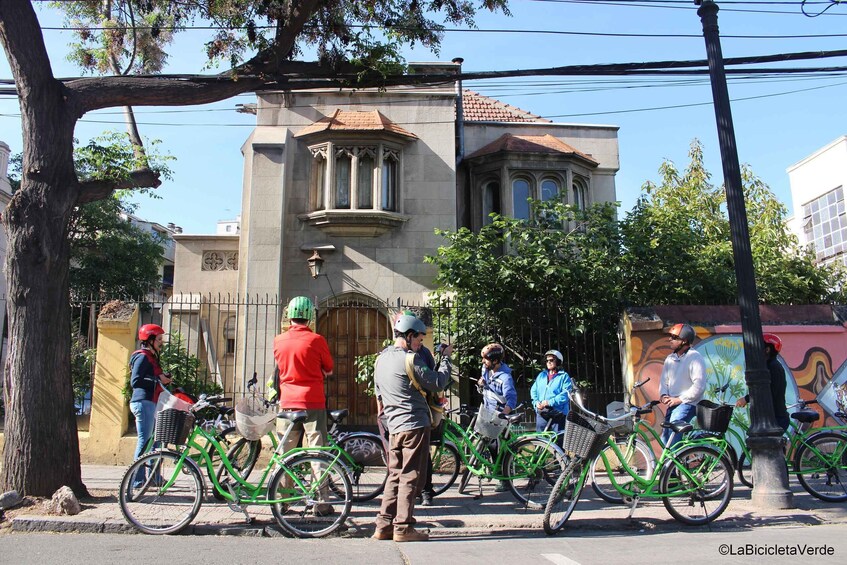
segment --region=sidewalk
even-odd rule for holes
[[[416,507],[416,516],[421,527],[429,529],[433,537],[472,535],[488,533],[522,532],[535,535],[542,531],[542,511],[523,510],[510,493],[494,493],[495,483],[483,483],[483,497],[477,500],[467,495],[459,495],[455,485],[444,494],[436,498],[432,507]],[[30,514],[14,517],[11,530],[18,532],[40,532],[137,533],[123,518],[116,496],[117,487],[125,467],[84,465],[81,470],[85,484],[96,496],[83,502],[83,511],[75,516],[44,516]],[[824,502],[809,496],[792,477],[791,482],[796,508],[787,510],[756,510],[750,500],[751,490],[736,482],[734,496],[724,514],[711,524],[711,530],[746,529],[755,527],[847,523],[847,505]],[[610,505],[604,502],[588,486],[568,523],[568,529],[588,534],[594,531],[674,531],[691,528],[677,522],[669,515],[660,501],[640,502],[632,519],[628,519],[629,507]],[[183,533],[190,534],[267,536],[281,536],[268,506],[249,506],[246,511],[255,519],[252,524],[245,524],[244,515],[207,496],[196,519]],[[373,533],[373,522],[379,507],[379,498],[373,501],[354,505],[343,537],[367,537]]]

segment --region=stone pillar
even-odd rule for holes
[[[136,305],[113,301],[104,306],[97,320],[98,336],[89,431],[86,438],[80,433],[80,448],[82,462],[86,464],[129,464],[134,452],[136,439],[135,435],[124,437],[129,421],[129,408],[123,395],[128,369],[130,355],[136,350],[136,334],[138,322],[138,309]]]

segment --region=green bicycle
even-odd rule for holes
[[[546,533],[552,535],[563,528],[576,506],[592,466],[590,462],[598,455],[605,467],[612,486],[626,500],[631,502],[630,518],[640,498],[661,499],[666,509],[676,520],[689,525],[707,524],[721,515],[726,508],[732,495],[734,471],[724,450],[729,448],[727,443],[719,444],[705,440],[684,438],[672,446],[666,444],[654,468],[647,477],[638,469],[632,469],[612,436],[614,429],[628,426],[627,420],[633,420],[638,412],[642,414],[651,412],[653,406],[633,407],[628,414],[608,419],[593,413],[572,401],[564,439],[565,450],[572,456],[565,471],[560,475],[550,494],[545,508],[543,526]],[[603,449],[607,445],[611,448],[626,475],[624,480],[619,480],[613,472]],[[663,426],[671,429],[677,434],[685,434],[693,429],[692,424],[664,422]]]
[[[790,473],[795,474],[802,487],[811,495],[828,502],[847,502],[847,426],[832,426],[812,428],[812,424],[820,419],[820,414],[807,406],[817,404],[817,400],[801,400],[788,408],[798,410],[790,414],[790,422],[785,439],[785,457]],[[729,428],[740,447],[738,470],[739,480],[751,489],[753,485],[752,466],[752,455],[746,443],[746,436],[749,428],[742,420],[733,420],[741,432]],[[847,416],[838,411],[835,416],[843,419]]]
[[[351,432],[342,434],[337,427],[350,412],[346,409],[337,410],[327,411],[327,416],[332,425],[328,431],[326,449],[339,452],[343,463],[348,469],[351,481],[353,502],[362,502],[374,499],[382,493],[388,476],[387,457],[381,438],[377,434],[361,431]],[[262,441],[239,438],[227,453],[234,468],[243,479],[250,475],[262,449]],[[277,450],[280,443],[276,432],[272,429],[268,434],[273,451]],[[219,481],[225,482],[229,471],[222,465],[218,467],[217,477]]]
[[[212,487],[229,505],[232,510],[242,512],[247,520],[252,521],[244,506],[255,504],[270,506],[275,519],[284,532],[296,537],[306,538],[326,536],[341,527],[352,509],[352,492],[350,481],[339,451],[294,449],[286,453],[275,451],[256,482],[250,482],[240,476],[214,434],[195,424],[193,413],[208,406],[202,399],[191,407],[191,412],[165,410],[157,416],[156,441],[172,446],[147,453],[132,464],[122,478],[119,494],[120,508],[127,521],[140,531],[150,534],[176,534],[192,522],[200,510],[205,487],[201,466],[205,468],[211,479]],[[223,485],[219,480],[208,450],[212,447],[229,473],[229,480]],[[277,415],[296,423],[306,419],[306,411],[282,412]],[[199,464],[191,455],[199,455]]]
[[[479,497],[482,489],[481,480],[488,479],[506,481],[511,494],[527,508],[542,509],[553,484],[566,465],[564,453],[556,443],[557,437],[555,432],[530,432],[519,434],[512,433],[512,428],[522,420],[523,414],[519,412],[521,405],[512,414],[499,416],[500,422],[488,427],[476,425],[477,416],[471,417],[467,405],[458,409],[460,416],[470,417],[470,425],[465,429],[449,417],[444,419],[442,438],[431,442],[431,454],[433,465],[433,490],[435,495],[441,494],[453,485],[464,466],[465,474],[459,491],[463,491],[472,476],[479,480]],[[495,457],[489,448],[493,440],[500,444]],[[451,409],[448,414],[457,413]]]

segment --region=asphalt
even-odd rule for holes
[[[630,507],[609,504],[598,498],[590,488],[586,488],[565,530],[578,535],[616,531],[671,531],[705,529],[726,530],[788,525],[807,526],[847,523],[847,504],[828,503],[809,496],[792,477],[791,486],[794,496],[794,509],[778,510],[755,508],[751,500],[751,490],[736,482],[733,497],[725,512],[709,526],[690,527],[679,523],[669,515],[660,501],[641,501],[629,519]],[[481,498],[459,494],[455,485],[434,500],[434,506],[416,508],[415,515],[421,528],[428,528],[432,538],[441,537],[507,533],[534,534],[542,532],[542,511],[525,509],[508,493],[495,493],[495,483],[484,483]],[[96,495],[82,501],[82,512],[73,516],[58,516],[27,514],[14,517],[10,530],[18,532],[44,532],[137,533],[122,516],[116,496],[119,482],[126,468],[114,466],[82,465],[84,484]],[[207,495],[198,515],[183,534],[263,536],[282,535],[267,506],[251,506],[246,509],[254,521],[248,525],[242,513],[233,510]],[[378,499],[354,505],[341,536],[366,537],[373,533],[373,521],[380,505]]]

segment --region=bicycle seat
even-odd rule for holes
[[[694,429],[692,424],[684,422],[669,422],[665,421],[660,425],[664,428],[668,428],[672,430],[677,433],[685,433],[690,431]]]
[[[516,424],[520,422],[523,416],[522,414],[518,413],[513,413],[508,415],[502,414],[501,413],[500,417],[508,420],[510,424]]]
[[[338,410],[327,411],[328,416],[332,422],[336,424],[340,424],[343,419],[349,414],[349,409],[340,409]]]
[[[817,421],[821,417],[816,411],[808,409],[803,409],[798,411],[791,414],[791,417],[801,423],[812,423]]]
[[[277,418],[283,418],[288,420],[294,423],[299,423],[305,421],[308,415],[304,409],[299,411],[282,411],[278,413]]]

